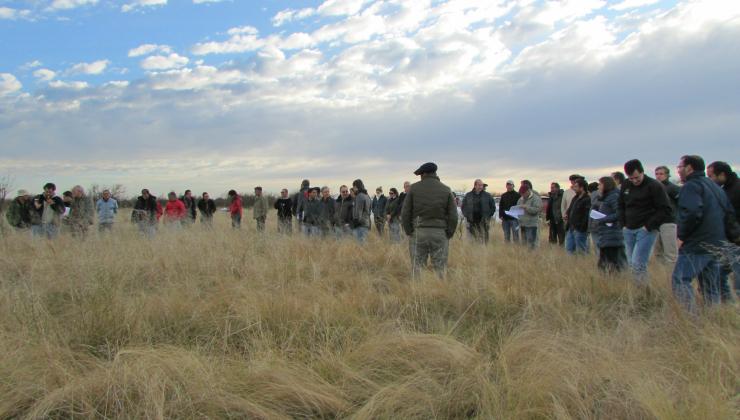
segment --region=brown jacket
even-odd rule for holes
[[[451,189],[440,181],[439,176],[428,174],[420,181],[412,184],[404,202],[401,216],[405,233],[411,235],[415,227],[438,228],[445,229],[448,238],[452,238],[457,227],[458,221],[457,209]]]

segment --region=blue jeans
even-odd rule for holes
[[[508,220],[502,219],[502,224],[506,241],[510,243],[512,236],[515,243],[519,243],[519,230],[517,229],[519,226],[519,220]]]
[[[310,236],[318,237],[319,233],[319,226],[313,226],[306,224],[302,224],[301,226],[302,234],[307,237],[312,237]]]
[[[353,230],[354,235],[356,239],[360,244],[364,246],[366,244],[366,240],[369,228],[359,227],[358,227]]]
[[[353,237],[353,233],[352,229],[348,226],[343,226],[339,227],[335,226],[334,229],[335,236],[337,240],[340,240],[346,237]]]
[[[521,227],[522,233],[522,239],[524,243],[531,248],[534,249],[536,248],[537,240],[537,233],[538,227],[536,226],[534,227]]]
[[[137,222],[138,231],[143,233],[147,236],[152,238],[156,236],[156,233],[157,229],[155,225],[151,225],[146,221],[141,220]]]
[[[589,233],[587,232],[569,231],[566,238],[566,244],[565,249],[567,253],[572,254],[587,254],[587,248],[589,237]]]
[[[625,229],[623,232],[628,263],[632,267],[633,279],[635,285],[641,288],[646,286],[649,279],[648,266],[648,262],[651,256],[658,232],[649,232],[641,228],[635,230]]]
[[[731,274],[734,274],[734,288],[736,292],[740,293],[740,248],[734,247],[726,250],[729,261],[728,263],[722,262],[720,266],[719,277],[719,284],[718,286],[721,299],[722,302],[730,302],[734,301],[732,290],[729,283],[729,278]]]
[[[717,280],[719,276],[719,263],[713,255],[709,254],[679,254],[672,277],[673,293],[678,302],[693,314],[697,314],[698,312],[694,295],[694,290],[691,283],[696,277],[706,304],[707,306],[719,303],[719,296],[717,284]]]
[[[52,224],[42,224],[38,225],[32,226],[32,233],[34,237],[45,237],[51,240],[55,239],[58,235],[58,230],[56,226]]]

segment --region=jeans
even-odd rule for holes
[[[312,237],[310,236],[318,237],[319,233],[319,226],[312,226],[306,223],[302,223],[301,228],[302,234],[307,237]]]
[[[169,231],[178,231],[182,230],[182,224],[180,220],[173,220],[165,223],[165,228]]]
[[[723,302],[731,302],[734,300],[729,282],[730,275],[734,273],[734,288],[736,292],[740,292],[740,248],[736,247],[726,250],[727,256],[729,260],[728,262],[722,262],[720,266],[719,277],[719,286],[718,284],[721,300]]]
[[[385,214],[375,218],[374,220],[377,231],[381,237],[384,235],[384,230],[386,222]]]
[[[537,245],[537,234],[538,226],[532,227],[521,227],[522,235],[522,239],[524,243],[531,248],[535,249]]]
[[[392,220],[388,225],[389,229],[390,241],[392,243],[399,243],[402,241],[401,238],[401,225],[399,221],[394,221]]]
[[[352,229],[347,225],[344,225],[340,227],[335,225],[334,230],[335,236],[338,241],[348,237],[354,237],[354,234]]]
[[[232,228],[235,229],[241,229],[241,224],[242,216],[238,214],[234,214],[232,217]]]
[[[369,229],[364,227],[358,227],[353,230],[354,238],[362,245],[364,246],[366,244],[366,240],[368,232]]]
[[[693,288],[691,282],[696,278],[707,306],[719,303],[719,295],[717,285],[717,280],[719,276],[719,263],[713,255],[709,254],[679,254],[671,279],[673,288],[674,295],[678,302],[693,314],[698,314]]]
[[[57,227],[53,224],[43,224],[39,225],[32,226],[32,233],[34,237],[40,237],[44,238],[45,237],[51,240],[55,239],[58,235]]]
[[[654,252],[657,260],[672,267],[676,262],[678,254],[677,233],[677,224],[673,223],[665,223],[659,227],[659,234],[655,241]]]
[[[635,285],[641,288],[646,286],[649,280],[648,266],[648,262],[652,253],[653,247],[658,234],[657,231],[649,232],[642,228],[633,230],[627,229],[623,230],[628,263],[632,267],[633,279]]]
[[[502,225],[504,232],[505,237],[505,241],[510,242],[513,235],[513,239],[515,243],[519,243],[519,231],[518,229],[519,225],[519,221],[515,219],[511,220],[502,219]]]
[[[211,216],[201,216],[200,220],[201,224],[202,229],[209,229],[213,228],[213,217]]]
[[[590,233],[586,232],[570,231],[568,232],[566,242],[565,251],[570,254],[587,254],[587,246],[589,238],[589,234]]]
[[[148,221],[140,220],[137,224],[138,231],[143,233],[147,236],[153,239],[156,235],[156,226],[154,225],[149,225]]]

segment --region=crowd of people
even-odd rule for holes
[[[648,261],[653,253],[663,263],[673,266],[672,285],[676,298],[692,312],[697,311],[692,283],[695,278],[707,305],[735,301],[729,279],[734,274],[734,289],[740,292],[740,255],[737,245],[740,240],[740,181],[728,163],[719,161],[706,166],[701,156],[682,156],[677,169],[682,186],[672,183],[668,166],[655,168],[655,178],[648,177],[639,159],[630,160],[624,166],[624,172],[615,172],[590,183],[580,174],[570,176],[570,189],[562,189],[556,181],[551,184],[544,216],[549,228],[549,242],[576,257],[590,253],[591,248],[599,254],[598,268],[609,274],[631,269],[634,284],[644,291],[649,283]],[[413,277],[418,276],[430,259],[435,273],[443,278],[446,272],[450,241],[456,232],[461,213],[469,238],[487,244],[494,215],[498,214],[506,243],[523,243],[534,250],[539,246],[543,211],[542,196],[528,180],[521,181],[519,188],[510,179],[498,203],[479,178],[461,200],[437,176],[437,165],[431,162],[422,165],[413,173],[421,178],[414,184],[405,181],[402,193],[391,187],[385,197],[382,187],[378,187],[372,200],[362,180],[356,179],[350,187],[343,185],[335,199],[328,187],[311,187],[309,180],[304,180],[299,191],[292,195],[284,188],[272,207],[277,210],[277,232],[290,236],[294,229],[307,237],[353,239],[364,245],[373,222],[379,235],[383,236],[387,224],[391,243],[397,244],[408,238]],[[58,197],[54,183],[44,185],[44,193],[33,197],[25,190],[20,190],[5,215],[9,223],[19,233],[30,229],[34,237],[56,238],[59,229],[68,230],[73,237],[85,239],[97,213],[100,233],[111,232],[119,206],[108,190],[95,204],[80,185]],[[178,229],[192,226],[200,215],[200,225],[211,229],[217,207],[205,191],[197,202],[189,189],[180,198],[172,191],[164,208],[146,188],[134,204],[131,220],[144,235],[155,237],[160,217],[167,228]],[[271,207],[261,187],[255,187],[253,215],[258,231],[263,231]],[[231,189],[229,211],[233,229],[240,229],[243,215],[242,196]]]

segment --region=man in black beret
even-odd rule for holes
[[[451,189],[440,181],[436,173],[437,165],[430,162],[423,165],[413,173],[422,179],[410,187],[403,205],[402,214],[402,219],[404,230],[409,237],[409,248],[412,265],[412,278],[419,277],[422,268],[427,266],[428,257],[431,257],[433,268],[436,274],[441,278],[445,276],[449,252],[449,240],[453,237],[458,221],[458,214],[453,195]]]

